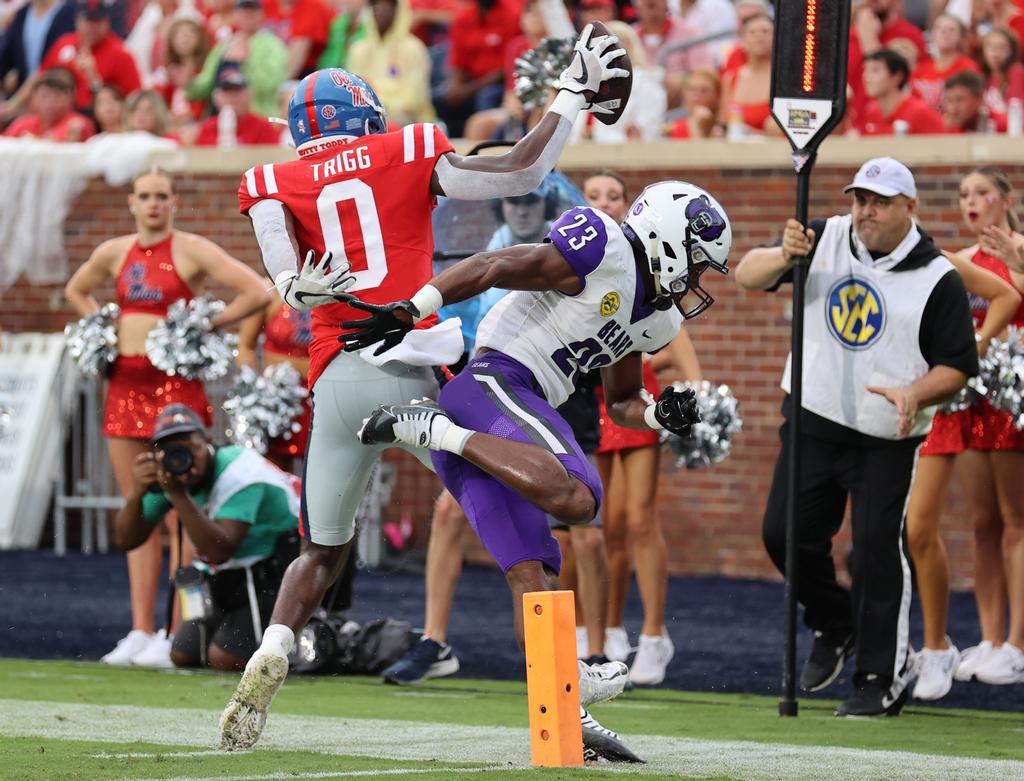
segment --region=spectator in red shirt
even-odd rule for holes
[[[178,19],[173,22],[168,31],[164,63],[155,75],[154,89],[161,95],[168,107],[174,126],[181,127],[196,121],[202,116],[207,106],[206,101],[189,99],[186,88],[201,70],[210,49],[210,38],[205,28],[193,19]]]
[[[234,142],[238,145],[277,145],[282,135],[266,118],[251,112],[252,98],[248,83],[242,71],[236,68],[225,68],[218,74],[213,99],[219,113],[205,120],[201,126],[195,142],[196,146],[216,146],[222,143],[220,136],[222,114],[228,111],[234,114]]]
[[[865,0],[855,10],[852,24],[849,51],[848,83],[853,92],[849,107],[852,116],[859,117],[868,99],[864,90],[863,73],[864,60],[866,56],[888,46],[894,39],[905,38],[911,41],[918,50],[920,63],[928,59],[923,31],[902,16],[902,0]]]
[[[679,106],[681,102],[683,81],[686,73],[696,68],[707,68],[713,65],[707,46],[702,46],[669,54],[663,64],[660,60],[661,53],[675,44],[686,42],[700,37],[701,32],[681,17],[670,12],[667,0],[632,0],[638,18],[633,26],[640,38],[650,64],[665,67],[665,85],[670,109]]]
[[[597,21],[605,23],[616,19],[616,8],[614,0],[580,0],[578,4],[579,14],[579,25],[581,30],[587,24]]]
[[[153,90],[139,90],[129,97],[125,104],[125,130],[129,132],[145,132],[158,137],[165,138],[180,142],[179,136],[174,131],[167,105],[159,93]]]
[[[774,7],[766,0],[736,0],[735,7],[737,22],[737,30],[741,29],[748,20],[756,16],[765,14],[774,20]],[[724,63],[721,68],[719,75],[723,81],[727,80],[747,62],[747,55],[742,45],[738,41],[727,54]]]
[[[888,49],[883,49],[865,57],[863,72],[864,87],[869,99],[857,127],[858,132],[863,135],[920,134],[940,134],[944,132],[942,117],[919,98],[908,93],[906,88],[910,73],[907,62],[900,54]]]
[[[117,87],[113,85],[104,85],[95,93],[92,109],[92,114],[99,133],[121,133],[124,128],[124,98]]]
[[[1007,114],[1010,99],[1024,99],[1024,66],[1020,62],[1020,46],[1015,35],[1007,28],[994,28],[983,37],[981,45],[983,75],[986,80],[985,103],[991,113]]]
[[[504,56],[504,94],[501,107],[477,112],[469,117],[464,127],[464,137],[469,140],[479,141],[495,138],[511,141],[517,140],[526,134],[530,118],[515,93],[515,62],[522,55],[539,44],[548,34],[544,19],[539,7],[539,0],[526,0],[519,18],[519,23],[522,34],[515,37],[506,44]]]
[[[942,101],[944,86],[947,79],[954,74],[963,71],[979,72],[980,68],[972,59],[965,54],[967,39],[967,28],[959,19],[952,15],[943,13],[936,17],[931,28],[932,59],[919,62],[912,75],[911,82],[912,91],[933,109],[942,112]]]
[[[93,135],[95,131],[92,120],[74,111],[75,77],[68,69],[55,68],[37,77],[30,92],[26,112],[16,119],[3,134],[9,137],[30,137],[59,142],[80,142]]]
[[[698,69],[688,73],[683,86],[683,98],[686,115],[673,123],[668,132],[668,137],[674,139],[709,138],[717,133],[721,135],[720,127],[715,123],[720,111],[721,97],[721,83],[717,74],[711,69]]]
[[[747,17],[741,28],[741,44],[747,54],[747,63],[723,79],[723,94],[720,119],[724,125],[742,119],[745,135],[775,133],[778,127],[772,118],[769,104],[771,80],[771,66],[774,26],[772,19],[766,13]]]
[[[1011,31],[1017,39],[1019,45],[1024,44],[1024,13],[1018,5],[1011,0],[976,0],[982,7],[987,24],[992,28],[1003,27]]]
[[[288,48],[288,64],[287,79],[299,79],[316,69],[317,62],[326,45],[334,13],[322,0],[267,0],[264,4],[268,29],[276,34]]]
[[[80,110],[87,110],[91,104],[93,93],[106,83],[115,84],[125,96],[142,87],[135,60],[124,46],[122,40],[111,31],[110,15],[114,7],[115,0],[79,0],[76,18],[76,32],[67,34],[56,40],[43,59],[42,71],[59,66],[69,69],[77,80],[77,89],[75,103]]]
[[[1006,132],[1006,115],[989,112],[984,101],[985,82],[981,75],[972,71],[961,71],[950,76],[945,83],[943,98],[943,121],[947,133],[983,133],[993,129],[997,132]]]
[[[220,43],[230,38],[234,31],[234,0],[204,0],[200,4],[200,9],[204,16],[205,27],[213,44]]]
[[[521,4],[515,0],[477,0],[474,5],[457,13],[453,21],[451,31],[447,82],[443,89],[443,105],[438,105],[438,111],[449,127],[449,136],[456,137],[462,134],[464,121],[471,113],[499,107],[503,97],[504,52],[508,43],[520,34],[519,17]]]

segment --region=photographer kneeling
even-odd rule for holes
[[[180,568],[174,580],[184,620],[173,639],[171,658],[176,666],[208,666],[220,670],[242,669],[260,642],[286,567],[297,551],[299,501],[293,479],[254,451],[238,446],[216,446],[210,442],[199,416],[182,404],[169,405],[157,419],[152,442],[155,451],[140,454],[133,467],[134,488],[115,520],[116,543],[126,551],[143,544],[170,509],[174,508],[199,557],[190,567]]]

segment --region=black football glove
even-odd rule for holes
[[[673,386],[669,386],[662,391],[656,404],[654,416],[657,422],[667,430],[679,436],[687,434],[691,426],[702,419],[697,408],[697,402],[694,389],[690,388],[679,391]]]
[[[360,320],[340,322],[340,327],[344,329],[355,329],[339,336],[337,341],[346,343],[343,350],[347,352],[358,351],[377,343],[382,343],[373,353],[375,357],[400,343],[406,334],[413,329],[414,324],[420,313],[417,307],[408,300],[394,302],[381,305],[369,304],[354,297],[346,297],[345,303],[354,308],[368,312],[370,316]]]

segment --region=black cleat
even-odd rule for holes
[[[602,726],[585,708],[580,707],[584,756],[586,762],[600,761],[632,763],[641,763],[645,762],[630,750],[620,739],[617,733]]]
[[[428,398],[406,405],[381,405],[365,420],[357,435],[361,443],[365,445],[404,443],[416,447],[436,449],[438,429],[436,424],[442,421],[449,421],[447,415],[441,407]]]
[[[804,691],[813,692],[823,689],[833,682],[842,670],[845,662],[853,653],[854,638],[852,632],[827,632],[815,631],[812,649],[801,671],[800,686]]]
[[[892,681],[872,673],[855,675],[856,692],[854,696],[840,703],[835,713],[836,717],[857,717],[898,716],[908,698],[909,688],[903,683],[898,693],[894,694]]]

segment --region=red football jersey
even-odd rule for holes
[[[454,149],[444,134],[431,123],[409,125],[390,133],[368,135],[348,142],[342,141],[306,154],[291,162],[255,166],[244,173],[238,192],[240,211],[245,214],[258,201],[269,198],[281,202],[292,215],[301,260],[310,249],[318,259],[328,248],[336,258],[349,260],[358,282],[349,290],[368,303],[384,303],[407,299],[432,278],[433,243],[431,217],[436,200],[430,191],[430,180],[438,157]],[[339,322],[366,318],[366,313],[341,303],[316,306],[312,311],[309,388],[344,345],[337,340],[342,333]],[[429,327],[438,322],[435,315],[421,321],[416,327]]]

